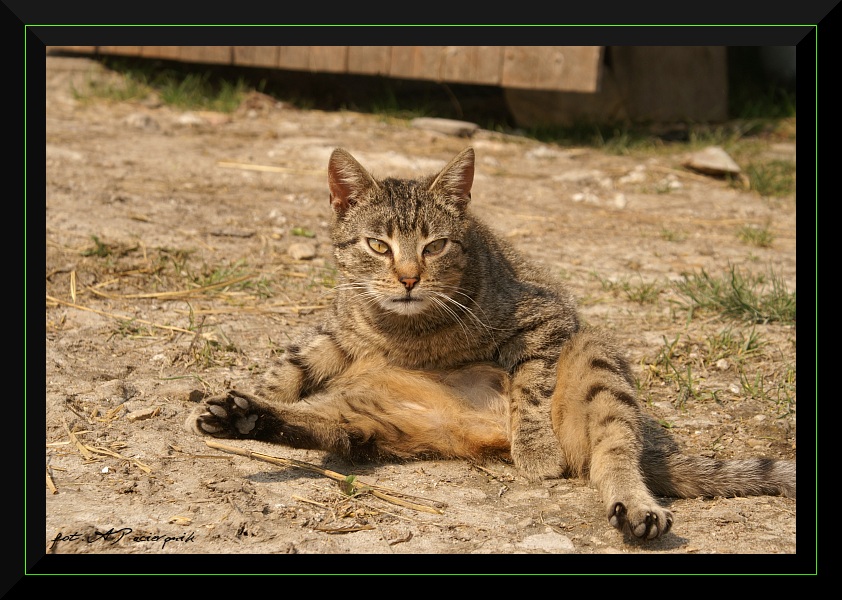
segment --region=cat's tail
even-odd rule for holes
[[[640,459],[645,481],[651,492],[656,495],[683,498],[720,496],[724,497],[766,495],[781,495],[796,499],[796,461],[761,458],[737,459],[717,459],[685,455],[666,445],[651,442],[651,436]]]

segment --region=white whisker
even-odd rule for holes
[[[481,305],[474,300],[473,297],[466,293],[460,288],[453,286],[438,285],[443,289],[445,289],[455,294],[462,296],[468,300],[479,309],[487,319],[487,315]],[[450,300],[462,306],[467,311],[471,312],[472,316],[477,318],[478,322],[488,329],[499,331],[511,331],[511,328],[502,328],[494,327],[478,319],[472,310],[460,304],[454,299],[451,296]]]
[[[439,298],[458,307],[474,321],[478,325],[484,329],[486,334],[490,337],[493,345],[497,348],[498,347],[492,330],[493,328],[484,323],[471,309],[455,300],[446,294],[439,292],[434,292],[437,298]],[[458,316],[452,308],[448,307],[448,311],[455,316],[458,320]],[[461,325],[465,328],[460,319],[459,320]]]
[[[432,302],[439,308],[446,312],[448,314],[453,317],[454,321],[459,324],[465,336],[466,342],[470,345],[471,340],[466,327],[462,320],[451,308],[446,305],[447,304],[438,298],[442,297],[446,298],[448,297],[435,291],[435,295],[431,297]]]

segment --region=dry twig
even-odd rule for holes
[[[68,434],[70,440],[77,448],[83,456],[87,461],[92,461],[96,458],[89,452],[86,446],[80,442],[74,433],[69,427],[64,419],[62,419],[65,428]]]
[[[318,175],[323,175],[325,171],[317,170],[299,169],[275,166],[225,161],[218,161],[216,165],[227,168],[234,168],[244,170],[248,170],[268,172],[283,173]]]
[[[110,294],[98,291],[92,288],[86,288],[96,295],[111,299],[139,299],[154,298],[159,299],[182,298],[192,296],[216,289],[222,288],[246,281],[252,278],[254,275],[246,275],[225,281],[192,289],[163,292],[156,292],[120,295]]]
[[[124,321],[128,321],[136,323],[140,323],[152,327],[165,330],[190,334],[194,334],[194,332],[189,330],[177,327],[161,325],[146,320],[123,316],[69,303],[48,295],[46,295],[46,300],[74,308],[80,310],[88,311],[108,317]]]
[[[118,453],[102,448],[91,446],[85,446],[89,451],[97,454],[110,456],[116,458],[130,462],[134,464],[146,473],[149,473],[153,470],[148,466],[136,459],[127,457]]]
[[[313,527],[313,530],[322,532],[330,534],[337,534],[353,532],[367,530],[371,530],[376,528],[371,525],[355,525],[353,526],[346,526],[334,528],[322,527]]]
[[[57,494],[58,492],[51,475],[49,467],[46,467],[46,483],[52,494]]]
[[[372,484],[368,484],[336,472],[320,468],[314,465],[301,461],[268,455],[220,443],[214,440],[205,440],[208,446],[227,452],[274,464],[302,469],[319,474],[349,486],[352,494],[357,493],[370,493],[376,497],[388,502],[416,510],[436,514],[444,514],[441,503],[418,497],[413,496],[394,490]],[[409,498],[439,506],[432,506],[428,504],[421,504],[404,499]]]

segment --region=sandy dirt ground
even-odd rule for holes
[[[369,114],[298,109],[256,94],[233,114],[179,111],[154,100],[119,102],[75,97],[93,81],[119,83],[119,76],[84,58],[47,55],[46,107],[45,498],[42,551],[30,571],[106,572],[114,560],[120,572],[249,573],[353,573],[783,572],[798,569],[785,560],[815,550],[797,543],[795,500],[782,497],[663,499],[677,518],[671,533],[652,543],[631,541],[609,526],[595,489],[577,479],[530,483],[507,464],[473,465],[463,461],[424,461],[399,464],[349,464],[323,453],[233,441],[238,448],[303,463],[412,496],[409,507],[370,494],[348,495],[340,483],[321,473],[224,452],[185,432],[182,420],[201,398],[231,385],[247,387],[300,331],[317,322],[337,283],[328,235],[327,159],[333,147],[344,146],[377,175],[411,176],[435,171],[468,144],[478,154],[473,209],[527,255],[547,266],[576,292],[584,320],[610,328],[620,340],[634,365],[646,411],[664,422],[687,452],[722,457],[796,457],[796,327],[778,322],[755,324],[700,310],[691,315],[673,284],[689,272],[722,278],[733,268],[760,275],[773,269],[790,291],[796,288],[796,197],[771,198],[683,168],[684,155],[661,152],[619,155],[582,147],[565,147],[480,129],[468,140]],[[795,120],[789,133],[758,138],[757,154],[795,161]],[[746,225],[769,230],[771,245],[752,245],[738,235]],[[676,373],[692,372],[693,393],[680,389],[663,358],[667,347]],[[743,341],[722,357],[716,357],[716,343],[727,339]],[[29,511],[26,527],[39,531],[42,516]],[[29,415],[39,415],[40,395],[28,396]],[[595,556],[550,561],[553,554]]]

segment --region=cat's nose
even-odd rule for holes
[[[407,291],[411,291],[416,284],[418,283],[419,279],[418,277],[399,277],[399,281],[403,284]]]

